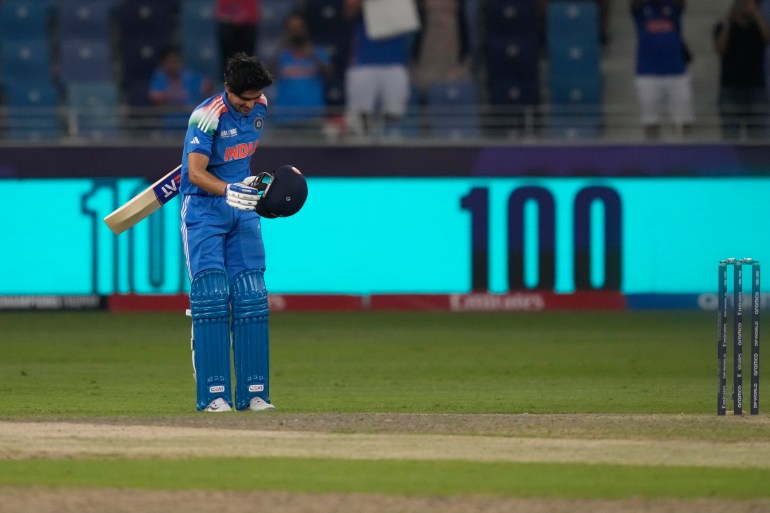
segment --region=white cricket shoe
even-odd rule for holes
[[[272,404],[268,403],[259,397],[253,397],[250,401],[248,409],[254,411],[261,411],[275,409],[275,408]]]
[[[206,407],[205,412],[227,412],[232,410],[229,404],[222,398],[216,398]]]

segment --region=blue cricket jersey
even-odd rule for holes
[[[228,183],[240,182],[251,174],[250,157],[256,151],[261,135],[267,111],[267,100],[263,94],[248,115],[242,114],[231,106],[223,92],[202,102],[191,114],[186,135],[182,159],[181,182],[181,193],[186,194],[208,195],[211,194],[190,183],[188,169],[188,153],[193,152],[201,153],[209,157],[209,165],[207,169],[210,173]]]
[[[260,218],[255,211],[239,210],[228,205],[224,196],[212,194],[190,183],[189,179],[188,154],[194,151],[209,156],[208,172],[228,183],[239,182],[251,174],[250,159],[258,145],[266,115],[267,101],[263,94],[249,114],[245,115],[234,109],[227,101],[225,92],[203,101],[191,114],[185,140],[182,164],[180,189],[184,196],[181,212],[182,222],[181,229],[190,280],[203,271],[211,269],[224,269],[231,280],[245,270],[265,269],[265,255],[261,232]]]
[[[638,38],[637,57],[637,75],[682,75],[686,70],[683,42],[681,35],[681,22],[682,12],[674,2],[665,1],[660,4],[648,2],[638,9],[632,11],[636,26]]]

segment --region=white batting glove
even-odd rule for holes
[[[254,210],[260,198],[260,192],[255,188],[249,186],[241,182],[237,183],[229,184],[226,189],[226,200],[227,204],[234,208],[242,210]]]

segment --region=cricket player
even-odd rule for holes
[[[268,299],[264,280],[265,256],[260,223],[261,217],[277,217],[291,215],[301,208],[307,194],[304,178],[294,167],[284,166],[272,174],[250,175],[250,160],[259,143],[267,112],[267,102],[262,90],[274,82],[271,74],[256,57],[239,53],[226,60],[224,91],[202,102],[191,114],[185,140],[182,159],[181,190],[184,196],[181,211],[183,244],[191,282],[190,307],[193,326],[193,362],[196,379],[197,409],[209,412],[231,411],[233,407],[230,370],[231,344],[236,381],[235,409],[260,411],[274,408],[270,401],[269,376]]]

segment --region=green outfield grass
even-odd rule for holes
[[[770,425],[766,417],[718,419],[715,413],[716,385],[716,315],[700,312],[565,312],[559,313],[461,314],[439,313],[277,314],[272,317],[272,399],[279,409],[268,414],[234,413],[219,417],[195,412],[189,344],[190,320],[181,314],[0,313],[0,421],[71,421],[86,424],[177,425],[258,430],[260,415],[285,421],[288,430],[299,415],[384,413],[400,419],[396,414],[539,414],[514,418],[571,416],[591,422],[572,431],[568,419],[552,432],[545,421],[539,428],[491,435],[594,440],[699,440],[708,445],[749,441],[769,455]],[[173,456],[120,458],[110,454],[68,456],[0,457],[0,485],[185,490],[268,490],[298,492],[360,492],[409,495],[579,498],[694,498],[748,499],[769,497],[770,465],[740,466],[731,464],[681,465],[601,464],[594,461],[533,463],[447,460],[350,459],[297,457],[181,458]],[[226,433],[210,443],[227,443]]]
[[[284,412],[565,413],[607,412],[622,413],[711,413],[715,407],[716,377],[715,321],[712,315],[694,312],[668,313],[561,313],[465,315],[440,313],[324,314],[277,314],[272,319],[272,399]],[[3,341],[0,363],[0,415],[158,415],[192,413],[194,396],[189,347],[189,320],[180,314],[28,313],[0,315]]]
[[[272,490],[298,492],[358,492],[406,495],[487,495],[503,497],[614,498],[642,497],[649,498],[686,498],[703,497],[753,499],[766,496],[770,473],[768,469],[669,468],[607,465],[523,463],[485,463],[461,462],[316,460],[299,458],[219,459],[208,458],[164,461],[152,460],[114,460],[0,461],[0,485],[36,485],[42,483],[59,487],[113,487],[150,489],[259,490]]]

